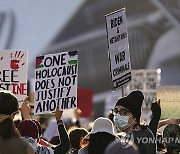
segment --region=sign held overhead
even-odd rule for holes
[[[16,95],[19,102],[23,102],[27,95],[27,51],[17,50],[4,50],[0,51],[0,90],[9,90]],[[21,103],[20,104],[21,106]]]
[[[108,43],[109,53],[108,52],[110,64],[110,69],[112,82],[112,86],[113,90],[117,89],[121,87],[131,81],[131,66],[129,50],[128,34],[127,29],[127,24],[126,19],[125,8],[124,8],[117,11],[111,13],[105,16],[106,22],[106,26]]]
[[[159,69],[142,69],[138,70],[132,70],[132,81],[131,83],[127,85],[126,90],[129,93],[134,90],[138,89],[144,92],[145,97],[144,101],[142,105],[142,109],[149,110],[151,109],[152,103],[154,103],[156,100],[156,89],[160,84],[161,74],[161,70]]]
[[[70,52],[65,52],[36,57],[36,61],[35,80],[36,78],[35,87],[35,106],[34,113],[36,114],[40,114],[45,113],[54,112],[58,106],[60,110],[70,109],[78,107],[77,106],[77,80],[78,62],[78,58],[77,51],[74,51]]]

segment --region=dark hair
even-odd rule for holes
[[[104,154],[104,152],[109,143],[110,143],[115,140],[115,136],[112,135],[108,133],[104,132],[97,132],[99,133],[91,134],[90,137],[88,148],[88,154]]]
[[[14,112],[18,111],[18,101],[15,95],[8,91],[0,91],[0,114],[10,115]],[[0,123],[0,136],[4,139],[8,139],[12,137],[18,137],[19,135],[19,133],[15,126],[14,121],[13,123],[13,119],[9,118],[6,119]]]
[[[71,148],[80,149],[81,147],[80,142],[81,138],[84,138],[88,133],[88,131],[84,128],[72,127],[68,130],[70,139],[71,147]]]

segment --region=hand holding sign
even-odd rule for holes
[[[61,119],[63,111],[61,110],[60,112],[59,107],[57,107],[55,114],[56,119],[57,121]]]
[[[22,105],[20,110],[24,119],[29,120],[31,119],[30,115],[31,111],[31,109],[29,105],[29,101],[26,99],[29,97],[26,97]]]

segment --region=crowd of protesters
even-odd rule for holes
[[[87,129],[82,127],[80,122],[77,118],[76,122],[69,124],[62,119],[63,111],[56,110],[53,115],[55,120],[52,126],[49,130],[49,134],[46,133],[49,125],[46,120],[36,120],[31,118],[31,109],[26,99],[20,109],[18,106],[18,102],[16,96],[10,92],[5,90],[0,92],[0,154],[122,154],[180,154],[180,119],[167,119],[160,121],[161,113],[160,100],[158,100],[152,104],[151,109],[152,113],[152,117],[149,124],[142,123],[140,119],[142,115],[142,104],[144,100],[144,94],[139,90],[134,90],[128,95],[119,99],[116,103],[112,111],[111,116],[107,117],[100,117],[94,120],[92,127]],[[22,120],[18,122],[13,120],[15,115],[21,112]],[[162,132],[157,131],[163,127],[164,127]],[[54,127],[56,131],[52,131]]]

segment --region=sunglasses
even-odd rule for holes
[[[125,109],[120,109],[120,110],[117,108],[115,108],[113,109],[112,110],[113,115],[121,114],[119,115],[124,116],[128,113],[126,112],[131,112],[129,110]]]

